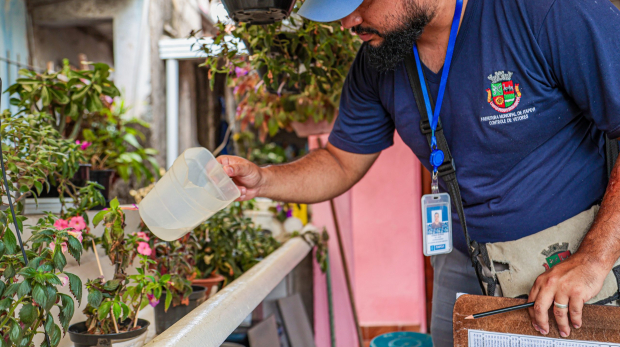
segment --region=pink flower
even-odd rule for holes
[[[152,250],[147,242],[139,242],[138,245],[138,250],[137,248],[138,253],[146,256],[150,256],[152,252]]]
[[[248,70],[240,67],[235,67],[235,75],[239,77],[244,76],[248,74]]]
[[[71,218],[71,219],[68,224],[69,227],[73,228],[77,231],[80,231],[86,228],[86,224],[83,217],[79,216]]]
[[[68,234],[73,236],[78,239],[80,243],[83,242],[83,236],[81,231],[69,231]]]
[[[140,238],[146,241],[149,241],[150,239],[145,232],[139,232],[138,231],[137,236]]]
[[[69,225],[67,221],[62,219],[59,219],[55,221],[54,226],[57,230],[61,230],[65,229],[69,227]]]
[[[157,306],[159,302],[159,300],[155,298],[152,294],[147,294],[147,297],[149,301],[149,304],[153,307]]]
[[[68,250],[68,248],[66,242],[63,242],[61,245],[61,247],[62,253],[66,253]],[[54,251],[56,247],[56,246],[55,242],[51,242],[49,246],[50,246],[51,250]]]
[[[68,284],[69,280],[68,276],[64,275],[65,274],[62,274],[58,275],[59,280],[60,278],[61,284],[64,287]]]
[[[92,143],[87,141],[82,142],[78,140],[76,142],[77,145],[80,145],[80,149],[82,150],[86,150]]]

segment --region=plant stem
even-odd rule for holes
[[[144,291],[145,290],[141,291],[140,297],[138,303],[138,304],[135,310],[135,314],[133,328],[136,328],[138,319],[138,315],[140,307],[141,307],[141,303],[143,298]]]
[[[75,140],[75,139],[77,136],[79,131],[84,117],[82,116],[83,117],[78,117],[78,119],[76,123],[75,123],[71,133],[69,137],[70,140]]]
[[[99,271],[102,278],[102,283],[105,283],[105,277],[104,277],[100,261],[98,255],[94,238],[92,239],[91,239],[93,247],[93,251],[95,255]]]
[[[6,319],[0,325],[0,327],[5,326],[10,318],[12,318],[14,312],[17,307],[22,302],[23,298],[20,298],[12,307]]]
[[[119,332],[118,326],[117,325],[116,320],[113,313],[112,314],[112,309],[110,312],[110,315],[112,319],[116,333],[118,334]]]

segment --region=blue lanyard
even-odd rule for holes
[[[457,0],[456,5],[455,12],[451,28],[448,46],[442,73],[439,90],[434,112],[432,110],[419,55],[416,43],[413,48],[415,58],[419,77],[430,124],[432,132],[431,149],[430,163],[434,169],[434,174],[437,174],[437,169],[443,162],[444,158],[444,154],[441,150],[437,148],[437,142],[435,133],[444,96],[447,81],[452,59],[462,11],[463,0]]]

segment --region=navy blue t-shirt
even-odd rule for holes
[[[468,227],[472,238],[479,242],[495,242],[519,239],[559,223],[601,202],[607,183],[603,132],[614,138],[620,137],[620,11],[607,0],[469,0],[458,36],[440,117],[448,143],[455,161]],[[395,129],[427,168],[430,151],[427,141],[419,128],[420,117],[403,63],[394,72],[380,73],[370,66],[363,45],[350,71],[343,89],[339,115],[329,139],[330,143],[344,151],[367,154],[379,152],[392,145]],[[468,252],[456,212],[453,212],[454,248]],[[441,73],[435,74],[424,67],[433,97],[437,97]]]

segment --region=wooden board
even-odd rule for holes
[[[316,347],[312,330],[309,321],[299,294],[298,293],[291,296],[277,300],[278,307],[285,329],[289,341],[290,347]]]
[[[453,313],[454,347],[468,347],[468,329],[506,333],[539,336],[543,336],[532,327],[527,309],[523,309],[492,316],[471,320],[463,319],[469,315],[525,303],[526,299],[518,299],[494,297],[471,295],[463,295],[457,299]],[[582,328],[578,329],[571,329],[571,335],[566,339],[620,343],[620,307],[585,305],[583,312]],[[550,333],[545,337],[561,338],[554,319],[552,310],[550,310]]]
[[[274,315],[272,315],[267,318],[253,327],[249,329],[248,334],[249,342],[251,347],[272,347],[280,345],[280,339],[278,333],[277,323]]]

